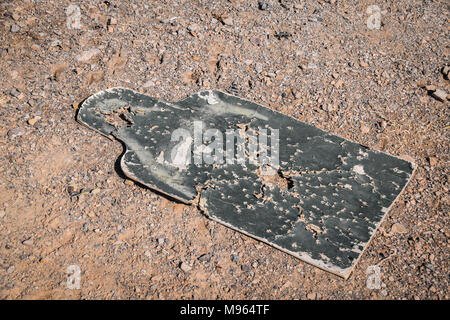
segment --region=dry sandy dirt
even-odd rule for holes
[[[384,1],[380,0],[277,1],[233,0],[93,1],[1,0],[0,9],[0,299],[7,299],[306,299],[448,299],[449,221],[449,110],[448,105],[449,25],[449,5],[447,1],[417,0]],[[116,86],[127,87],[167,101],[176,101],[201,90],[216,89],[230,92],[372,148],[415,161],[418,166],[415,175],[382,224],[347,281],[207,219],[197,208],[175,203],[126,179],[117,168],[117,158],[123,151],[120,143],[105,138],[75,122],[76,109],[81,101],[97,91]],[[69,265],[80,268],[80,285],[67,286]],[[366,9],[375,4],[379,9]]]

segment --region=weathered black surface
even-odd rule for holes
[[[407,183],[413,173],[413,164],[349,141],[261,106],[218,91],[208,91],[195,94],[177,103],[167,103],[127,89],[115,88],[94,94],[84,102],[79,111],[78,120],[105,135],[112,135],[125,143],[127,149],[121,160],[121,166],[125,174],[132,179],[186,203],[198,203],[200,207],[211,219],[272,245],[318,267],[347,278],[359,257],[390,207]],[[193,121],[203,121],[203,129],[215,128],[223,132],[227,129],[239,129],[250,132],[259,128],[279,129],[279,166],[272,176],[262,175],[260,166],[253,164],[196,165],[192,163],[185,166],[174,165],[170,157],[171,151],[180,141],[171,141],[172,132],[179,127],[188,130],[194,138]],[[113,115],[122,117],[121,123],[107,118]]]

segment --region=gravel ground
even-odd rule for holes
[[[1,299],[230,299],[448,299],[449,217],[449,110],[448,106],[449,8],[447,1],[415,0],[384,1],[380,0],[276,1],[233,0],[93,1],[6,0],[0,2],[0,293]],[[116,86],[123,86],[169,101],[177,101],[200,90],[219,89],[266,106],[351,140],[417,162],[416,174],[379,229],[349,279],[344,280],[207,219],[194,207],[175,203],[126,179],[117,169],[117,158],[122,152],[121,143],[107,139],[75,122],[75,114],[80,102],[97,91]],[[67,271],[74,265],[79,267],[81,283],[66,284],[77,275]]]

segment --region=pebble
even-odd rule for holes
[[[232,254],[231,257],[231,261],[234,262],[238,262],[239,260],[239,256],[234,254]]]
[[[91,193],[91,194],[95,195],[101,192],[102,191],[98,188],[96,188],[92,190]]]
[[[276,32],[275,36],[278,40],[285,39],[286,39],[292,36],[292,34],[288,32],[284,31],[281,31],[277,33]]]
[[[403,234],[408,232],[408,230],[403,225],[399,223],[395,223],[391,228],[391,232],[399,234]]]
[[[29,125],[33,125],[37,123],[36,122],[41,118],[39,117],[35,117],[31,119],[30,119],[27,121]]]
[[[366,134],[370,132],[370,127],[368,125],[364,124],[362,125],[361,126],[361,133]]]
[[[444,66],[446,67],[443,67],[441,71],[444,76],[444,78],[448,80],[449,79],[450,67],[448,66]]]
[[[86,233],[90,231],[91,229],[90,224],[91,223],[87,222],[83,224],[83,231]]]
[[[86,51],[85,51],[76,57],[76,61],[83,63],[88,63],[92,61],[92,60],[100,55],[101,55],[101,51],[97,48],[92,48]]]
[[[447,98],[447,93],[444,91],[440,89],[435,90],[437,91],[432,92],[431,96],[437,100],[444,102]]]
[[[27,102],[31,107],[35,107],[37,104],[37,100],[33,99],[29,99],[31,100],[27,100],[29,101]]]
[[[196,24],[192,24],[187,27],[187,28],[189,32],[193,32],[194,33],[198,31],[199,31],[199,26]]]
[[[145,82],[142,86],[143,88],[147,88],[155,86],[155,83],[151,80],[149,80]]]
[[[29,246],[33,245],[33,241],[30,237],[29,239],[27,239],[23,241],[22,242],[23,245]]]
[[[197,259],[201,262],[209,262],[211,258],[211,255],[209,254],[204,254],[202,255]]]
[[[334,104],[329,104],[325,107],[326,111],[330,112],[335,111],[339,108]]]
[[[16,98],[20,96],[20,91],[15,88],[13,88],[12,90],[11,88],[10,94],[11,96],[16,97]]]
[[[12,139],[23,135],[25,134],[25,130],[23,128],[17,127],[8,131],[7,136]]]
[[[180,265],[180,269],[185,272],[186,272],[186,273],[191,271],[192,269],[192,267],[188,264],[184,262],[183,261]]]
[[[60,46],[61,42],[60,40],[55,40],[50,43],[50,47],[53,47]]]
[[[233,21],[232,17],[228,16],[230,17],[226,17],[222,19],[223,24],[225,25],[229,25],[229,26],[233,25]]]
[[[430,157],[429,156],[428,161],[431,166],[436,166],[438,161],[437,162],[437,158],[435,157]]]
[[[361,67],[365,68],[369,66],[369,64],[365,61],[362,59],[360,59],[359,64]]]
[[[12,24],[10,28],[10,31],[13,33],[17,33],[20,29],[18,25],[14,24]]]
[[[269,4],[265,2],[261,1],[259,1],[258,4],[258,8],[261,10],[267,10],[269,8]]]
[[[108,22],[109,25],[117,25],[117,21],[118,22],[116,18],[110,18]]]
[[[11,79],[13,79],[13,80],[17,78],[19,75],[18,71],[16,70],[12,70],[10,73]]]
[[[312,300],[316,299],[316,293],[312,292],[307,294],[307,299]]]

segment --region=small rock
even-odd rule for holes
[[[403,234],[408,232],[408,230],[403,225],[399,223],[395,223],[391,228],[391,232],[399,234]]]
[[[159,246],[160,245],[164,244],[165,240],[165,239],[161,237],[162,238],[158,238],[157,240]]]
[[[25,134],[25,130],[23,128],[17,127],[8,131],[7,136],[12,139],[23,135]]]
[[[31,99],[27,102],[31,107],[35,107],[37,104],[37,100],[35,99]]]
[[[60,46],[61,42],[60,40],[55,40],[50,43],[50,47],[53,47]]]
[[[437,100],[444,102],[447,98],[447,93],[444,91],[440,89],[435,90],[437,91],[432,92],[431,96]]]
[[[145,82],[142,86],[143,88],[147,88],[155,86],[155,83],[151,80],[149,80]]]
[[[80,9],[79,5],[73,4],[69,5],[66,9],[66,13],[67,19],[66,24],[68,29],[81,29]]]
[[[312,300],[316,299],[316,293],[312,292],[307,294],[307,299]]]
[[[428,157],[428,161],[431,166],[436,166],[438,161],[437,162],[437,158],[435,157]]]
[[[425,88],[427,91],[434,91],[436,90],[436,86],[432,85],[426,85]]]
[[[197,259],[201,262],[209,262],[211,258],[211,255],[209,254],[204,254],[202,255]]]
[[[276,32],[275,36],[278,40],[285,39],[286,39],[292,36],[292,34],[288,32],[284,31],[281,31],[277,33]]]
[[[258,5],[259,10],[267,10],[269,8],[269,4],[265,2],[261,1],[260,2],[259,0]]]
[[[94,58],[96,58],[101,55],[101,51],[97,48],[92,48],[92,49],[85,51],[81,54],[76,57],[76,61],[83,63],[87,63],[91,62]]]
[[[330,112],[335,111],[339,108],[334,104],[329,104],[325,107],[326,111]]]
[[[222,21],[224,25],[229,25],[229,26],[233,25],[233,21],[232,17],[228,16],[229,17],[222,18]]]
[[[10,91],[10,95],[16,98],[20,96],[20,91],[15,88],[14,88]]]
[[[420,88],[425,88],[427,85],[427,81],[425,80],[420,80],[416,82],[416,86]]]
[[[23,241],[22,242],[23,245],[29,246],[33,245],[33,241],[30,237],[29,239],[27,239]]]
[[[90,224],[91,223],[87,222],[83,224],[83,231],[86,233],[90,231],[91,229]]]
[[[20,29],[18,25],[14,24],[12,24],[10,28],[10,32],[15,33],[17,33]]]
[[[187,28],[189,32],[194,33],[199,31],[199,26],[196,24],[192,24],[187,27]]]
[[[369,64],[365,61],[362,59],[360,59],[359,64],[361,67],[365,68],[369,66]]]
[[[41,117],[35,117],[31,119],[30,119],[27,121],[29,125],[35,125],[36,123],[40,118]]]
[[[117,19],[115,18],[111,18],[108,20],[108,24],[111,25],[117,25]]]
[[[10,76],[12,80],[13,78],[13,80],[17,78],[19,75],[18,71],[16,70],[12,70],[11,72],[10,70]]]
[[[247,265],[242,265],[241,268],[242,271],[246,272],[250,271],[250,267]]]
[[[183,261],[180,265],[180,269],[185,272],[187,273],[191,271],[192,269],[192,267],[188,264],[184,262]]]
[[[235,254],[232,254],[231,257],[231,261],[234,262],[238,262],[239,260],[239,256]]]
[[[449,79],[450,67],[448,66],[444,66],[446,67],[443,67],[441,71],[444,77],[444,78],[448,80]]]
[[[366,134],[370,132],[370,127],[368,125],[364,124],[362,125],[361,126],[361,133]]]

